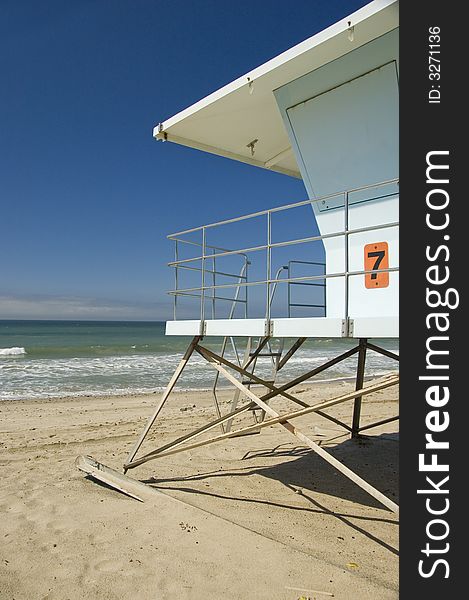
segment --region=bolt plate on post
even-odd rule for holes
[[[348,330],[347,319],[343,319],[342,322],[342,326],[341,333],[342,337],[347,337],[348,333]]]

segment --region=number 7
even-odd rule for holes
[[[370,258],[376,257],[376,260],[371,270],[378,270],[380,266],[381,262],[382,262],[386,254],[384,250],[382,250],[378,251],[368,252],[367,256]],[[375,272],[371,274],[371,279],[373,280],[377,279],[378,274]]]
[[[366,244],[364,247],[364,260],[365,280],[365,287],[368,289],[384,288],[389,286],[389,272],[384,270],[389,268],[389,261],[388,242],[375,242],[377,243]],[[369,271],[376,271],[370,274]]]

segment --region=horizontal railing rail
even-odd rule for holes
[[[307,243],[349,235],[367,232],[375,230],[395,227],[399,227],[399,221],[395,221],[390,223],[347,230],[345,229],[338,232],[285,241],[244,248],[237,250],[231,250],[220,253],[216,253],[215,257],[219,258],[232,255],[244,255],[253,252],[289,246],[298,244]],[[210,259],[214,256],[208,254],[177,261],[172,261],[167,263],[168,267],[179,266],[185,263],[206,259]]]
[[[288,279],[270,279],[258,280],[249,282],[232,284],[220,284],[213,286],[208,285],[194,288],[189,288],[177,290],[171,290],[167,292],[170,295],[191,291],[228,288],[247,287],[261,285],[280,283],[294,283],[304,281],[311,281],[332,278],[338,278],[347,276],[354,276],[378,273],[389,273],[399,271],[399,267],[395,267],[391,268],[387,268],[370,270],[347,271],[315,276],[307,276]]]
[[[166,235],[168,239],[172,239],[176,236],[184,235],[205,229],[233,223],[240,221],[254,218],[271,213],[279,212],[324,201],[331,198],[338,197],[357,192],[375,188],[396,183],[397,185],[400,179],[396,178],[377,183],[338,192],[322,196],[315,199],[304,200],[298,202],[262,210],[257,212],[199,226],[171,234]],[[395,196],[397,192],[384,195],[386,196]],[[372,198],[384,197],[381,194]]]

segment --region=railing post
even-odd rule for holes
[[[206,249],[206,230],[204,225],[202,228],[202,263],[201,268],[202,266],[201,277],[201,302],[200,315],[201,327],[203,327],[203,323],[205,319],[205,271]]]
[[[345,278],[344,313],[345,311],[344,318],[348,325],[349,311],[349,193],[347,190],[345,193],[345,199],[344,206],[345,210],[344,219],[345,241]]]
[[[327,266],[325,262],[323,266],[324,268],[323,291],[323,295],[324,313],[324,317],[328,316],[327,315],[327,277],[326,279],[327,271]]]
[[[245,307],[244,314],[246,320],[248,317],[248,286],[246,285],[244,286],[245,290]],[[249,282],[248,281],[248,269],[250,263],[246,255],[244,258],[245,262],[245,283]]]
[[[178,264],[177,264],[179,252],[178,254],[178,241],[176,238],[175,243],[175,287],[176,293],[178,290]],[[177,292],[174,296],[173,307],[173,319],[177,321],[177,301],[178,295]]]
[[[269,210],[267,213],[267,250],[266,263],[267,261],[266,270],[267,289],[266,300],[266,327],[269,327],[271,315],[270,299],[271,279],[271,213]],[[266,335],[268,334],[266,331]]]
[[[212,251],[212,283],[213,287],[212,292],[212,319],[216,319],[216,301],[215,297],[216,291],[215,285],[216,287],[216,267],[215,248],[213,248]]]

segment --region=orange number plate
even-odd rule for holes
[[[389,259],[388,242],[378,242],[376,243],[368,244],[364,246],[364,271],[377,271],[389,268]],[[375,272],[365,274],[365,285],[367,289],[378,288],[384,288],[389,286],[389,272]]]

